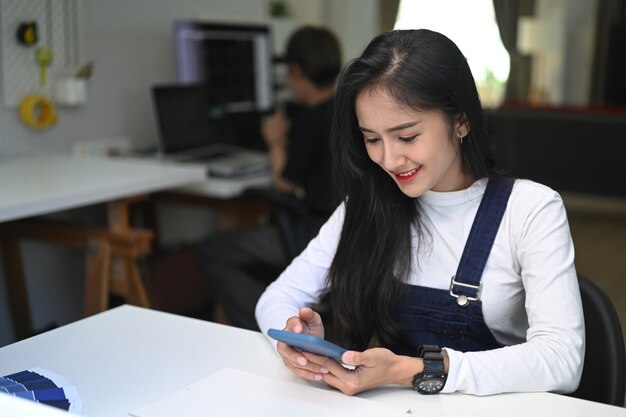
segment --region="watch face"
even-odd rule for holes
[[[436,377],[432,377],[427,379],[423,380],[418,383],[418,391],[427,394],[434,394],[440,392],[443,388],[445,382],[443,379]]]

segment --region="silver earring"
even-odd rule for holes
[[[464,138],[463,136],[459,136],[459,142],[462,146]]]

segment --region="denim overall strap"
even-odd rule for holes
[[[489,180],[483,197],[479,206],[466,243],[455,276],[451,279],[450,295],[457,298],[457,303],[462,306],[469,302],[480,298],[481,278],[494,241],[503,217],[515,179],[507,177],[496,177]]]
[[[484,268],[505,210],[514,180],[509,178],[495,178],[489,180],[475,218],[458,268],[456,277],[462,285],[454,285],[450,290],[403,284],[403,296],[399,297],[396,304],[396,318],[405,330],[403,337],[382,344],[398,354],[415,355],[420,344],[434,344],[464,352],[494,349],[502,346],[485,323],[479,291],[468,291],[474,288],[479,289]],[[467,302],[470,298],[475,298],[473,302],[459,303],[463,296]],[[451,296],[450,292],[454,292],[458,297]]]

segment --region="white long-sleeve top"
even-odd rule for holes
[[[572,392],[578,385],[582,371],[585,342],[583,313],[574,262],[574,250],[565,210],[560,196],[550,188],[528,180],[516,180],[482,278],[483,286],[481,296],[485,321],[497,340],[506,347],[486,351],[465,353],[447,348],[449,359],[449,373],[443,392],[460,392],[481,395],[509,392],[547,391]],[[456,270],[487,181],[483,178],[464,190],[453,192],[427,192],[418,199],[431,237],[418,246],[415,232],[413,236],[414,262],[409,284],[447,289]],[[266,290],[257,304],[256,317],[263,334],[271,327],[282,329],[289,317],[296,316],[300,307],[316,303],[327,291],[326,276],[336,251],[346,209],[341,204],[308,246]]]

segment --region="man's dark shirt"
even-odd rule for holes
[[[306,201],[314,213],[321,216],[327,217],[334,208],[330,206],[332,199],[331,163],[331,156],[329,139],[332,116],[332,108],[334,100],[330,99],[313,108],[293,105],[289,106],[287,113],[291,125],[288,137],[287,163],[283,171],[283,177],[301,186],[306,191]]]

